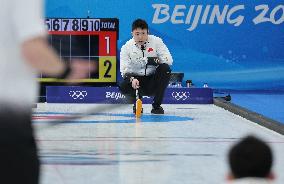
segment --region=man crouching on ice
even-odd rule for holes
[[[172,65],[173,61],[172,57],[167,47],[163,42],[161,38],[149,34],[148,24],[143,19],[138,19],[133,22],[132,27],[132,34],[133,38],[126,42],[126,44],[122,46],[120,54],[120,70],[121,74],[124,79],[120,86],[121,92],[132,99],[133,99],[133,104],[135,100],[135,95],[136,89],[139,89],[139,97],[142,98],[142,95],[154,96],[151,113],[156,114],[164,114],[164,110],[161,106],[163,99],[165,90],[168,85],[170,77],[171,70],[169,66]],[[136,109],[136,108],[134,104],[133,109],[134,114]]]

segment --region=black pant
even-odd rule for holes
[[[161,105],[163,100],[165,90],[167,87],[169,82],[170,76],[170,72],[171,72],[170,68],[168,64],[160,64],[157,68],[155,73],[154,75],[146,76],[132,76],[139,80],[140,89],[139,87],[139,92],[140,96],[143,95],[150,96],[154,96],[153,103],[153,107],[157,107]],[[122,93],[130,98],[133,103],[134,103],[135,99],[135,89],[133,89],[131,84],[129,80],[129,78],[123,80],[123,81],[119,86]]]
[[[31,112],[18,112],[12,108],[2,107],[0,109],[0,166],[1,170],[0,179],[1,183],[18,184],[20,183],[25,184],[39,184],[39,170],[40,166],[38,158],[36,145],[31,124]]]

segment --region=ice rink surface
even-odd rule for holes
[[[227,153],[230,146],[244,136],[250,134],[256,135],[270,144],[273,150],[275,159],[273,169],[277,176],[276,184],[284,183],[284,136],[274,132],[214,105],[164,105],[165,115],[150,115],[151,105],[144,105],[144,113],[141,119],[137,121],[132,112],[132,105],[90,104],[54,104],[40,103],[34,111],[34,125],[40,152],[42,167],[41,184],[148,184],[215,184],[226,183],[226,176],[228,172]],[[82,118],[63,121],[58,124],[56,120],[79,114]]]

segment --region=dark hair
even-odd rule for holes
[[[138,28],[145,29],[149,30],[148,29],[148,25],[146,21],[141,19],[136,19],[132,24],[132,31]]]
[[[263,178],[267,177],[270,173],[271,167],[272,167],[273,157],[272,152],[269,146],[263,141],[253,136],[248,136],[236,144],[230,149],[229,154],[229,163],[232,173],[235,178],[252,177],[259,177]]]

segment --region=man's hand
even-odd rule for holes
[[[66,67],[64,63],[60,61],[60,59],[56,53],[49,45],[44,37],[38,37],[25,41],[22,45],[22,54],[25,59],[27,63],[39,72],[41,72],[46,75],[60,78],[62,74],[66,69],[67,74],[64,78],[72,81],[72,80],[88,78],[90,73],[97,70],[95,63],[91,62],[81,59],[75,59],[70,62],[70,66]]]
[[[140,86],[139,87],[139,83],[138,79],[134,78],[131,83],[132,85],[133,90],[134,89],[138,89]]]
[[[96,71],[97,69],[95,63],[91,62],[87,62],[86,60],[79,59],[75,59],[70,62],[71,72],[66,78],[68,80],[73,80],[80,79],[89,78],[90,73]]]
[[[147,60],[147,64],[149,65],[158,66],[156,65],[160,64],[159,58],[157,57],[148,57]]]

